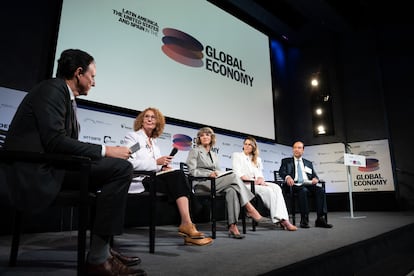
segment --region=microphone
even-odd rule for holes
[[[178,151],[178,149],[174,147],[170,153],[169,156],[174,156]]]
[[[173,148],[169,155],[170,156],[174,156],[178,151],[178,149],[177,148]],[[167,166],[163,165],[161,168],[161,169]]]

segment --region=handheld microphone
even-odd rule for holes
[[[169,155],[170,156],[174,156],[178,151],[178,149],[177,148],[173,148]],[[163,168],[167,166],[164,165],[160,168]]]
[[[170,153],[169,156],[174,156],[178,151],[178,149],[174,147]]]

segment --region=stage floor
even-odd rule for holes
[[[251,229],[251,223],[249,222],[245,240],[228,239],[225,221],[218,222],[217,237],[211,245],[201,247],[184,245],[183,239],[177,235],[177,227],[170,225],[157,227],[155,253],[150,255],[148,245],[148,227],[127,228],[122,236],[116,237],[114,247],[119,249],[123,253],[131,255],[138,255],[142,260],[141,268],[147,271],[149,275],[260,275],[327,253],[340,250],[340,249],[404,227],[414,223],[414,212],[354,212],[352,217],[346,212],[329,213],[329,222],[335,226],[331,229],[314,228],[314,222],[315,214],[311,213],[310,218],[311,228],[290,232],[277,228],[272,225],[259,225],[254,233]],[[44,233],[23,235],[18,259],[18,266],[11,268],[7,267],[11,236],[0,236],[0,275],[56,275],[63,276],[76,274],[76,231],[70,232]],[[210,235],[210,223],[197,224],[198,229]],[[412,254],[414,261],[414,248]]]

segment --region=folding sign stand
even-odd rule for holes
[[[363,165],[361,164],[362,162],[365,167],[365,156],[354,155],[350,154],[345,154],[344,159],[344,163],[347,167],[347,178],[348,182],[349,198],[350,213],[350,217],[346,217],[353,219],[366,218],[366,216],[355,217],[353,211],[353,199],[352,195],[353,191],[352,187],[351,168],[349,167],[354,166],[359,166]]]

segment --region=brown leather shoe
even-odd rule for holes
[[[199,238],[194,239],[189,237],[185,237],[184,239],[185,245],[193,245],[202,246],[211,244],[213,241],[213,239],[211,237]]]
[[[197,239],[198,238],[200,239],[205,237],[204,233],[200,232],[196,229],[195,224],[185,224],[179,226],[179,230],[178,234],[185,237],[189,237],[193,239]]]
[[[145,276],[148,274],[144,270],[138,269],[133,269],[128,267],[124,265],[119,261],[115,258],[111,256],[104,263],[100,264],[93,264],[87,263],[86,265],[87,275],[91,276],[95,276],[99,275],[102,276]]]
[[[141,259],[137,256],[126,256],[116,251],[112,248],[110,250],[110,254],[114,257],[116,258],[122,263],[127,266],[132,266],[137,265],[141,263]]]

